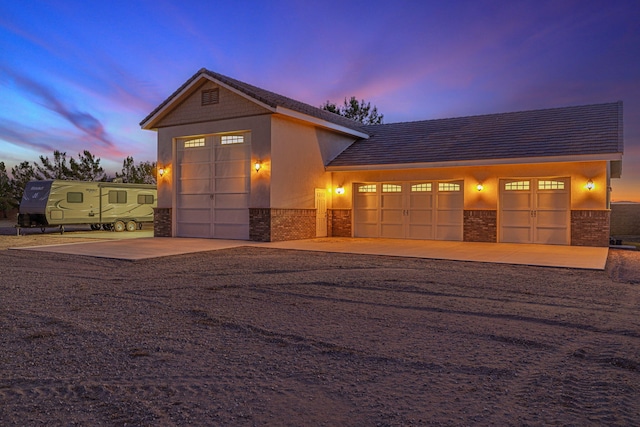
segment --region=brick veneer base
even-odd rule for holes
[[[584,246],[607,247],[609,244],[610,230],[610,210],[573,210],[571,213],[571,245],[576,246]]]
[[[464,210],[463,219],[463,241],[472,242],[497,242],[497,210]]]
[[[316,237],[316,209],[285,209],[253,208],[249,210],[250,212],[250,239],[254,241],[276,241],[295,240],[312,238]]]
[[[172,208],[154,208],[154,237],[172,237]]]
[[[329,222],[328,227],[329,225],[328,236],[331,237],[352,237],[351,209],[332,209],[328,211]]]

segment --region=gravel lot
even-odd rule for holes
[[[68,237],[37,235],[0,237],[0,425],[295,425],[637,425],[640,415],[640,260],[637,252],[611,251],[606,271],[595,271],[278,250],[263,248],[241,248],[132,262],[5,249],[11,246],[79,241]]]

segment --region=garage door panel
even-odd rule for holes
[[[502,217],[503,225],[507,227],[512,226],[521,226],[530,227],[531,225],[532,218],[531,214],[529,210],[525,211],[513,211],[515,210],[507,211],[503,210]]]
[[[373,209],[377,209],[378,207],[378,203],[377,198],[373,195],[369,195],[367,196],[357,196],[356,199],[356,204],[357,208],[367,209],[368,208]]]
[[[442,193],[438,194],[438,200],[437,202],[438,210],[457,210],[462,209],[464,200],[463,202],[462,192],[449,192],[447,193]]]
[[[429,225],[419,224],[420,225],[413,224],[409,224],[409,233],[408,238],[413,239],[422,239],[429,240],[434,238],[433,233],[433,226]]]
[[[566,192],[559,192],[554,194],[552,193],[538,193],[536,198],[538,210],[543,209],[569,209],[569,203]]]
[[[219,193],[215,195],[215,206],[218,208],[236,208],[243,209],[248,203],[248,194],[240,193],[229,193],[227,194]]]
[[[530,227],[503,227],[503,232],[502,241],[506,243],[517,243],[525,241],[532,241],[532,232]]]
[[[368,210],[360,210],[356,211],[355,220],[359,223],[378,223],[378,210],[366,209]]]
[[[209,237],[210,233],[210,224],[183,223],[178,223],[177,227],[179,235],[183,237],[198,237],[196,238],[205,237]]]
[[[357,226],[357,230],[356,237],[379,237],[378,232],[378,223],[358,223]]]
[[[215,224],[243,224],[248,222],[248,212],[244,209],[217,209],[216,211]]]
[[[380,231],[380,237],[387,238],[404,238],[404,229],[403,224],[381,224]]]
[[[181,192],[186,193],[211,193],[211,185],[210,181],[206,180],[196,179],[185,179],[180,181]]]
[[[180,172],[179,179],[203,179],[207,180],[210,175],[211,167],[210,163],[194,163],[186,167],[181,167]]]
[[[209,194],[181,194],[177,196],[178,206],[182,206],[192,208],[202,208],[209,209],[210,205],[211,198]]]
[[[204,161],[208,161],[210,157],[210,152],[211,152],[209,148],[200,148],[196,149],[190,148],[192,149],[184,149],[181,151],[179,151],[179,160],[181,164],[190,164],[201,163]]]
[[[210,224],[210,214],[209,210],[205,209],[178,209],[176,214],[176,218],[179,223],[185,223],[185,222],[201,224]]]
[[[532,203],[532,199],[531,194],[527,192],[515,191],[505,191],[503,194],[502,207],[504,210],[523,209],[531,209]]]
[[[398,224],[402,224],[403,220],[403,210],[382,210],[381,213],[381,220],[383,224],[388,223]]]
[[[429,210],[409,210],[409,218],[410,224],[432,224],[433,220],[433,211]]]
[[[555,210],[557,211],[537,211],[537,227],[561,227],[566,228],[567,220],[567,212],[565,211]]]
[[[410,209],[433,209],[433,194],[420,194],[412,193],[410,197]]]
[[[542,244],[566,244],[566,238],[565,236],[567,231],[565,227],[553,228],[539,227],[536,231],[536,236],[535,243]]]

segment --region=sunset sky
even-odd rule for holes
[[[136,162],[156,160],[155,132],[140,130],[139,122],[178,87],[203,67],[318,107],[328,99],[339,104],[346,97],[355,96],[376,105],[387,123],[619,101],[624,101],[625,149],[622,180],[613,180],[613,201],[640,201],[640,0],[468,1],[189,1],[148,0],[110,1],[0,1],[0,158],[9,168],[22,161],[38,161],[39,155],[51,156],[56,148],[73,158],[86,149],[98,157],[108,173],[119,171],[126,156],[133,156]]]

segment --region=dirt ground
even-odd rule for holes
[[[47,425],[164,425],[325,425],[329,426],[500,425],[637,425],[640,413],[640,254],[629,251],[611,251],[606,271],[595,271],[249,248],[240,248],[133,262],[3,249],[27,243],[29,237],[0,236],[0,424],[4,426]]]

